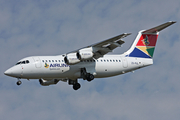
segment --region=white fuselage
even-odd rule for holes
[[[86,68],[86,72],[93,74],[95,78],[98,78],[109,77],[122,74],[153,64],[153,60],[152,59],[144,58],[126,57],[123,55],[106,55],[103,57],[96,60],[84,60],[77,64],[73,65],[67,65],[64,61],[64,57],[61,55],[57,56],[34,56],[25,58],[19,61],[24,61],[28,60],[30,62],[28,63],[22,63],[18,64],[7,70],[11,75],[13,77],[28,79],[44,79],[48,80],[57,79],[61,80],[66,79],[70,79],[74,80],[79,78],[83,78],[81,76],[81,68]]]

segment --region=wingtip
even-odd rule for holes
[[[173,24],[177,22],[178,21],[168,21]]]
[[[131,33],[125,33],[123,34],[129,35],[133,34]]]

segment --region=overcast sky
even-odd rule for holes
[[[178,0],[117,0],[80,0],[76,1],[64,0],[9,0],[0,0],[0,53],[1,57],[0,68],[0,118],[4,120],[10,120],[14,119],[21,120],[47,120],[51,119],[58,120],[85,120],[133,120],[180,120],[180,57],[179,53],[180,47],[180,38],[179,34],[180,30],[180,1]],[[64,82],[60,82],[56,85],[45,87],[41,86],[37,80],[22,80],[22,85],[17,87],[16,83],[17,79],[9,77],[4,75],[4,71],[13,66],[19,60],[25,57],[35,55],[60,55],[97,42],[110,38],[123,33],[133,33],[124,39],[125,43],[122,48],[118,48],[112,53],[120,54],[128,50],[137,34],[141,30],[157,26],[168,21],[177,21],[177,23],[167,28],[160,33],[154,55],[154,65],[135,71],[135,73],[129,73],[122,75],[109,78],[97,79],[91,82],[80,80],[79,81],[82,86],[78,91],[74,91],[71,86]]]

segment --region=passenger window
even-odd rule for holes
[[[48,62],[47,59],[46,62]]]
[[[103,62],[103,60],[100,61]]]
[[[64,62],[63,59],[62,62]]]
[[[23,61],[22,64],[25,64],[25,61]]]
[[[109,61],[112,62],[112,60]]]
[[[98,60],[97,61],[98,63]]]
[[[51,62],[51,60],[48,61]]]
[[[57,60],[54,61],[57,62]]]
[[[115,60],[112,61],[115,62]]]
[[[60,63],[60,60],[59,61]]]
[[[106,61],[109,62],[109,60]]]
[[[115,61],[118,62],[118,60]]]
[[[44,60],[41,61],[44,62]]]
[[[121,62],[121,60],[118,61]]]
[[[103,61],[106,62],[106,60]]]

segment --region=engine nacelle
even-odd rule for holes
[[[65,63],[69,65],[73,65],[79,63],[81,61],[77,58],[76,53],[71,53],[69,54],[65,57],[64,58]]]
[[[55,79],[48,81],[49,80],[39,79],[39,83],[43,86],[47,86],[51,85],[56,84],[60,81],[56,79]]]
[[[92,47],[88,48],[85,48],[78,51],[76,55],[79,60],[85,60],[93,58],[93,54],[94,55],[92,51]]]

